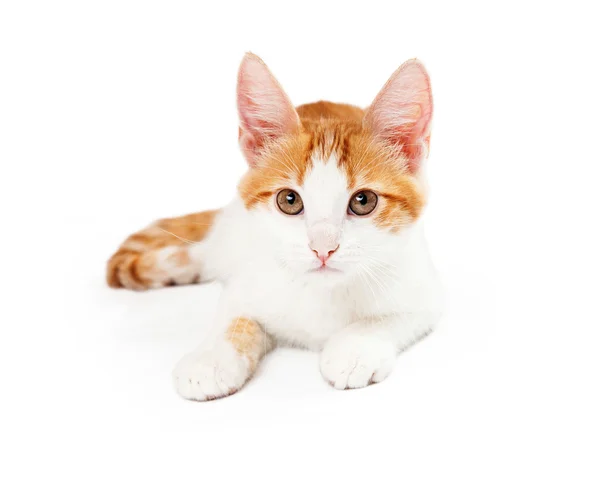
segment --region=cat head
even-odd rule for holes
[[[247,53],[241,64],[238,78],[237,99],[240,122],[240,146],[250,168],[239,184],[239,192],[245,206],[254,216],[279,263],[295,273],[331,278],[341,278],[353,273],[366,275],[386,267],[386,257],[398,244],[403,232],[420,217],[425,201],[422,169],[428,153],[432,112],[432,98],[429,78],[422,64],[415,59],[407,62],[394,72],[367,110],[348,105],[320,102],[295,108],[277,81],[259,57]]]

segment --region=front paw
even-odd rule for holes
[[[361,388],[373,383],[379,382],[386,378],[392,371],[396,358],[396,352],[393,343],[373,336],[352,335],[331,338],[325,345],[320,358],[320,367],[323,377],[333,386],[337,389]]]
[[[177,392],[186,399],[204,401],[215,399],[233,394],[242,387],[250,375],[249,365],[246,359],[238,354],[230,344],[224,343],[218,345],[212,349],[191,353],[183,357],[176,366],[173,373],[173,379]]]

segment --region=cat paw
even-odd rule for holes
[[[250,374],[247,360],[238,354],[230,344],[222,344],[210,350],[190,353],[182,358],[176,366],[173,372],[173,379],[176,390],[183,398],[198,401],[207,401],[227,396],[233,394],[243,386]]]
[[[376,337],[355,335],[331,338],[325,345],[320,357],[320,369],[323,376],[335,389],[347,389],[360,388],[384,380],[392,371],[396,358],[396,351],[393,343]]]

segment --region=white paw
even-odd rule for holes
[[[176,366],[173,372],[173,378],[176,390],[183,398],[199,401],[206,401],[230,395],[234,393],[242,387],[249,377],[249,368],[247,360],[238,354],[230,344],[224,342],[211,349],[191,353],[183,357]]]
[[[377,337],[370,336],[352,335],[331,338],[325,345],[320,358],[320,367],[323,377],[333,386],[338,389],[360,388],[384,380],[391,372],[395,363],[396,357],[395,347],[391,341],[386,341]]]

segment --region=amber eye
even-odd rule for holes
[[[280,191],[277,195],[277,203],[280,210],[284,213],[290,215],[296,215],[302,212],[303,208],[303,203],[300,195],[296,192],[290,189],[285,189]]]
[[[377,195],[373,191],[367,190],[362,190],[364,191],[357,192],[351,199],[349,203],[349,210],[356,215],[361,216],[367,215],[373,211],[377,205],[378,199]]]

